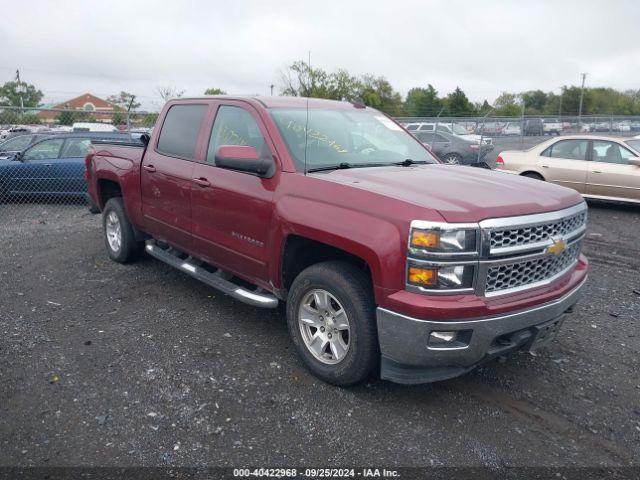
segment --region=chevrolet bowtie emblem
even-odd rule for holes
[[[552,244],[546,248],[545,253],[552,254],[556,256],[560,255],[565,251],[567,247],[566,243],[563,239],[559,238],[552,238]]]

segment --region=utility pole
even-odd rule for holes
[[[273,94],[274,84],[271,84],[270,86],[271,96],[273,96]]]
[[[578,126],[580,130],[581,128],[581,118],[583,102],[583,98],[585,81],[587,73],[582,73],[582,82],[581,89],[579,106],[578,121]]]
[[[562,102],[563,93],[564,93],[563,87],[561,87],[561,90],[559,100],[559,110],[558,114],[559,120],[561,120]]]
[[[16,72],[16,78],[17,86],[16,91],[18,92],[20,100],[21,113],[25,113],[24,112],[23,92],[19,69],[17,69]]]

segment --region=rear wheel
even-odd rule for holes
[[[534,179],[544,181],[544,179],[540,174],[533,172],[526,172],[521,175],[525,177]]]
[[[446,154],[443,158],[443,162],[447,164],[456,165],[460,164],[462,159],[460,155],[455,153],[448,153],[450,154]]]
[[[378,364],[379,357],[377,335],[375,320],[375,306],[370,281],[363,271],[348,263],[332,261],[314,265],[304,270],[294,281],[289,292],[287,303],[287,321],[291,337],[302,360],[311,372],[324,381],[341,386],[349,386],[365,380]]]
[[[113,260],[119,263],[127,263],[136,260],[139,256],[142,249],[142,243],[136,240],[133,228],[127,217],[121,197],[115,197],[108,200],[103,211],[103,229],[105,237],[105,243],[109,257]]]

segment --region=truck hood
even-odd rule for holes
[[[310,174],[317,178],[346,185],[437,211],[447,222],[477,222],[487,218],[491,218],[541,213],[569,207],[582,202],[581,196],[573,190],[537,180],[506,173],[471,167],[459,166],[450,166],[438,164],[409,167],[380,167],[337,170]]]

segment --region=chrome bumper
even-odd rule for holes
[[[436,321],[413,318],[382,308],[377,308],[377,327],[382,360],[381,377],[400,383],[423,383],[451,378],[465,373],[484,361],[520,348],[526,348],[534,339],[536,326],[559,319],[577,302],[586,280],[566,295],[556,300],[534,308],[505,315],[460,321]],[[465,331],[463,344],[447,348],[429,346],[429,338],[432,331]]]

